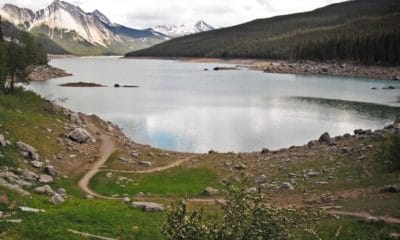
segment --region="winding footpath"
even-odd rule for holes
[[[91,179],[99,172],[107,171],[108,172],[125,173],[142,174],[158,172],[164,171],[173,168],[177,167],[185,162],[190,160],[190,157],[178,160],[169,165],[150,169],[146,170],[137,170],[129,171],[125,170],[105,169],[100,169],[106,162],[111,155],[116,149],[116,145],[113,138],[103,133],[100,136],[101,143],[100,150],[100,158],[91,168],[81,179],[78,183],[78,186],[86,193],[92,196],[103,199],[112,200],[119,200],[122,198],[110,197],[102,195],[95,192],[89,188],[89,184]],[[369,217],[375,217],[369,213],[363,212],[337,211],[338,210],[328,210],[327,213],[336,216],[347,216],[360,218],[365,219]],[[190,199],[185,200],[190,203],[212,204],[224,204],[226,199],[220,198],[204,199],[194,198]],[[388,216],[380,216],[376,219],[392,224],[400,224],[400,219]],[[88,124],[89,129],[93,132],[100,130],[92,124]]]

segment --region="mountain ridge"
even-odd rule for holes
[[[328,60],[349,61],[368,63],[385,63],[396,64],[400,62],[400,46],[399,42],[400,30],[400,2],[395,0],[356,0],[333,4],[308,12],[279,16],[263,19],[258,19],[238,25],[178,38],[153,46],[149,48],[128,53],[126,57],[199,57],[222,58],[250,58],[273,59],[308,60],[326,61]]]
[[[211,26],[202,21],[197,22],[194,26],[190,26],[185,33],[174,35],[161,33],[152,28],[144,29],[136,29],[112,22],[109,18],[97,9],[91,12],[86,12],[76,5],[60,0],[54,0],[51,4],[46,7],[35,12],[27,8],[22,8],[14,4],[6,3],[0,10],[0,15],[3,16],[2,20],[8,21],[20,29],[31,33],[37,36],[45,36],[53,41],[57,45],[65,49],[66,51],[76,55],[122,55],[128,52],[149,47],[175,37],[200,32],[200,31],[211,30]]]

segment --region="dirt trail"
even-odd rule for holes
[[[134,173],[139,174],[152,173],[164,171],[169,169],[174,168],[182,164],[190,159],[190,157],[182,159],[176,161],[169,165],[145,170],[129,170],[131,171],[126,170],[122,170],[106,169],[102,169],[99,171],[106,172],[104,171],[119,173]]]
[[[91,179],[100,171],[105,171],[123,173],[135,173],[139,174],[150,173],[158,172],[170,169],[178,166],[189,160],[190,158],[181,159],[169,165],[150,169],[146,170],[132,171],[117,170],[109,169],[105,170],[100,168],[103,166],[110,156],[116,149],[115,142],[112,137],[102,133],[99,138],[101,142],[100,151],[100,157],[99,159],[81,179],[78,183],[78,186],[86,193],[95,197],[111,200],[117,200],[121,198],[108,197],[101,195],[95,192],[89,188],[89,184]],[[85,116],[85,121],[90,131],[95,132],[99,132],[99,129],[93,124],[91,122],[89,118]]]
[[[333,215],[348,216],[362,218],[367,219],[365,218],[372,217],[376,217],[378,220],[383,221],[387,223],[398,224],[400,224],[400,219],[388,216],[374,216],[366,212],[355,212],[343,211],[333,210],[329,210],[328,213]]]
[[[100,168],[107,160],[112,153],[116,150],[114,141],[109,136],[101,134],[100,139],[102,143],[100,149],[100,158],[91,168],[82,178],[78,183],[78,186],[85,192],[93,196],[108,199],[114,199],[108,197],[102,196],[96,193],[89,188],[89,183],[92,177],[96,175],[98,172]]]

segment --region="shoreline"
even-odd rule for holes
[[[174,57],[123,57],[123,59],[143,59],[166,60],[171,60],[184,62],[203,63],[218,63],[235,65],[238,67],[243,67],[252,70],[262,71],[266,73],[289,74],[303,74],[324,76],[355,77],[376,79],[385,80],[393,80],[397,81],[400,80],[400,66],[391,66],[369,65],[358,64],[349,62],[338,62],[334,61],[330,62],[320,62],[304,60],[299,61],[283,60],[259,59],[243,59],[237,58],[230,59],[212,58]]]
[[[240,67],[244,67],[253,70],[262,71],[266,73],[297,74],[304,74],[326,76],[359,77],[386,80],[400,80],[400,66],[390,66],[368,65],[364,65],[347,62],[327,62],[305,61],[274,60],[248,59],[229,59],[207,58],[184,58],[180,61],[203,63],[217,63],[234,64]]]

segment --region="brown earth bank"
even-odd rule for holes
[[[28,70],[29,74],[27,78],[28,81],[43,81],[48,80],[54,78],[58,78],[63,77],[72,76],[72,74],[66,72],[65,70],[54,67],[50,65],[39,65],[35,66],[31,66],[26,69]]]
[[[345,62],[326,62],[304,61],[294,61],[272,60],[248,59],[229,59],[207,58],[183,58],[179,60],[190,62],[220,63],[235,64],[239,67],[243,67],[255,70],[259,70],[268,73],[278,73],[301,74],[308,74],[319,75],[336,76],[359,77],[390,80],[400,80],[400,66],[389,66],[367,65]]]

